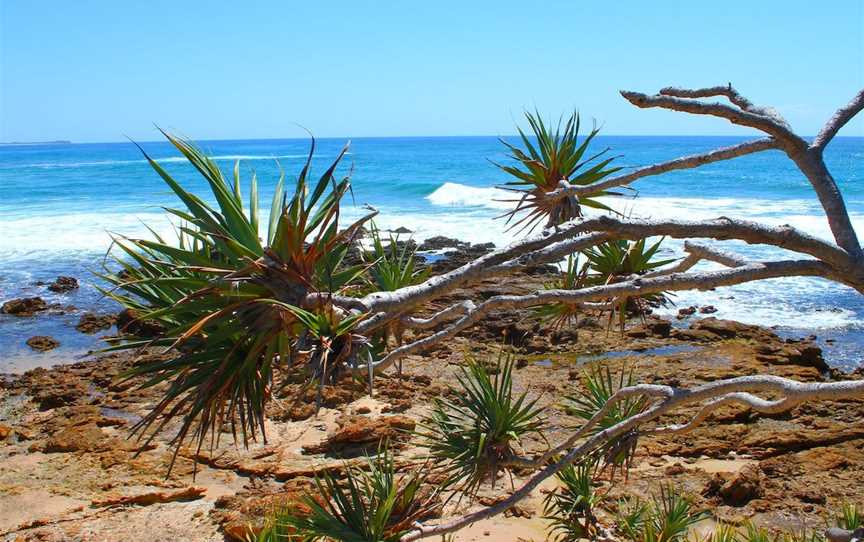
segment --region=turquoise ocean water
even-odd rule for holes
[[[25,295],[39,295],[51,302],[71,304],[83,310],[107,310],[108,303],[99,297],[91,271],[98,269],[110,241],[107,231],[134,236],[146,235],[145,223],[164,233],[172,229],[159,208],[178,204],[132,143],[0,146],[0,301]],[[493,242],[500,246],[513,239],[501,221],[494,218],[510,205],[496,200],[503,195],[493,187],[507,180],[488,160],[503,161],[502,146],[495,137],[438,137],[434,138],[362,138],[353,140],[345,165],[353,168],[354,205],[349,205],[347,216],[360,215],[366,202],[381,210],[380,225],[386,228],[408,227],[417,239],[443,234],[473,242]],[[772,151],[695,169],[637,181],[638,196],[614,199],[612,206],[633,216],[689,219],[739,217],[775,224],[789,223],[815,235],[828,237],[828,227],[809,183],[780,152]],[[718,310],[716,316],[777,327],[782,334],[819,336],[831,363],[848,368],[864,363],[864,298],[849,289],[816,279],[793,278],[774,280],[705,292],[681,293],[675,298],[678,306],[713,304]],[[21,319],[0,314],[0,373],[67,360],[97,346],[97,338],[74,332],[79,313]],[[280,164],[290,176],[300,170],[308,148],[309,140],[247,140],[199,142],[228,173],[239,158],[244,175],[257,171],[262,202],[269,202]],[[609,146],[621,165],[635,167],[744,141],[736,137],[599,137],[597,148]],[[864,138],[836,138],[825,157],[844,192],[860,237],[864,233]],[[206,185],[166,142],[153,142],[142,146],[188,187],[203,195]],[[76,275],[83,287],[70,294],[53,294],[34,284],[60,275]],[[315,166],[324,169],[346,141],[342,139],[318,139]],[[62,347],[45,354],[33,354],[23,342],[35,333],[56,336]],[[727,247],[757,259],[782,256],[779,249],[732,243]],[[677,253],[679,243],[668,242],[668,253]]]

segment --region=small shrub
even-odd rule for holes
[[[502,355],[497,359],[494,377],[481,362],[470,360],[457,379],[461,386],[454,391],[453,399],[436,399],[431,412],[420,423],[420,434],[432,457],[439,461],[442,469],[447,473],[447,485],[456,485],[461,490],[472,496],[484,480],[491,479],[493,486],[503,462],[515,454],[514,448],[524,436],[531,434],[542,435],[542,411],[535,400],[528,400],[526,392],[514,397],[512,386],[513,357]]]
[[[586,186],[597,182],[621,169],[620,167],[608,167],[615,157],[599,160],[609,149],[604,150],[592,155],[587,154],[588,147],[600,130],[595,126],[588,135],[579,140],[580,119],[578,113],[573,113],[562,125],[560,121],[554,129],[546,126],[539,114],[525,113],[534,137],[534,142],[518,127],[524,150],[501,139],[510,153],[509,157],[523,167],[494,164],[517,180],[505,184],[502,188],[514,192],[516,207],[505,214],[508,224],[518,215],[526,214],[514,223],[511,228],[521,226],[520,230],[532,230],[545,219],[547,226],[555,226],[582,216],[582,206],[610,211],[609,207],[599,201],[597,197],[618,193],[602,191],[581,197],[549,197],[549,193],[559,188],[559,183],[563,180],[573,185]]]
[[[597,524],[596,509],[605,501],[605,493],[597,490],[594,479],[598,466],[597,457],[592,455],[577,464],[570,464],[559,472],[556,476],[561,485],[547,496],[544,502],[544,517],[552,523],[549,529],[550,538],[558,542],[574,542],[583,538],[594,539],[597,533]]]
[[[584,373],[582,380],[585,391],[566,396],[568,413],[586,421],[592,419],[618,390],[635,384],[633,370],[622,367],[618,375],[614,376],[610,368],[596,363]],[[608,442],[603,450],[605,464],[611,466],[613,470],[620,468],[628,469],[637,446],[639,434],[637,430],[632,430],[621,436]],[[616,403],[590,431],[592,435],[626,420],[642,412],[647,407],[644,398],[627,398]]]
[[[618,528],[628,539],[634,542],[680,542],[686,539],[689,529],[697,523],[708,517],[706,512],[695,510],[691,501],[678,493],[670,486],[661,485],[660,494],[654,496],[650,502],[646,503],[639,500],[619,503]]]
[[[257,537],[256,542],[272,542],[290,540],[300,540],[310,542],[394,542],[413,528],[414,523],[438,514],[438,492],[424,490],[422,469],[402,475],[395,472],[392,456],[385,449],[377,458],[368,460],[368,471],[348,467],[344,481],[326,473],[316,481],[319,496],[306,495],[300,507],[288,508],[276,513]]]

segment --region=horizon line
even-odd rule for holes
[[[474,134],[470,135],[400,135],[378,136],[325,136],[287,137],[239,138],[189,139],[193,142],[221,142],[244,141],[307,141],[314,138],[316,141],[336,139],[346,141],[376,139],[422,139],[455,138],[518,138],[520,134],[493,135],[489,134]],[[165,142],[167,140],[136,140],[131,138],[125,141],[121,140],[107,141],[79,141],[60,139],[56,139],[41,141],[0,141],[0,146],[29,146],[52,145],[65,145],[159,143]],[[599,134],[595,137],[659,137],[726,138],[763,138],[764,136],[753,135],[723,134]],[[864,134],[860,135],[838,135],[834,138],[864,139]],[[803,135],[803,139],[812,139],[816,135]]]

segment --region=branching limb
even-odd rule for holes
[[[575,196],[579,197],[600,192],[627,185],[641,178],[657,175],[676,170],[690,169],[711,163],[727,160],[753,153],[780,148],[773,138],[765,138],[718,149],[705,153],[697,154],[639,168],[629,173],[613,177],[607,180],[587,186],[573,185],[563,180],[559,183],[560,188],[546,195],[552,198],[561,198],[569,196]]]
[[[716,399],[731,396],[756,398],[750,394],[758,392],[778,393],[785,397],[779,401],[762,401],[767,409],[790,408],[805,401],[857,399],[864,398],[864,380],[818,383],[804,383],[769,375],[739,377],[707,383],[692,389],[684,389],[653,385],[639,385],[623,388],[614,394],[603,408],[586,425],[590,424],[613,404],[627,397],[646,396],[660,399],[644,411],[598,433],[570,451],[560,459],[548,465],[533,476],[508,498],[484,509],[458,517],[434,526],[421,525],[401,538],[401,542],[407,542],[457,531],[473,523],[502,513],[526,497],[545,480],[554,475],[568,465],[581,459],[598,448],[640,426],[672,413],[675,409],[697,402],[713,402],[719,406]],[[576,439],[572,437],[563,444],[574,444]],[[581,428],[576,432],[584,435],[586,431]]]
[[[824,126],[811,144],[811,148],[821,152],[824,148],[833,138],[842,127],[864,109],[864,89],[862,89],[847,105],[837,111],[832,117]]]
[[[710,103],[688,98],[681,98],[667,94],[647,95],[642,93],[626,91],[621,91],[622,96],[636,106],[642,108],[651,108],[655,107],[694,114],[715,116],[725,119],[734,124],[753,128],[761,131],[775,138],[785,149],[789,150],[794,148],[803,149],[807,148],[806,142],[792,131],[786,121],[777,112],[767,108],[755,108],[751,105],[748,109],[743,109],[734,105],[728,105],[716,102]],[[684,89],[675,89],[681,94]]]
[[[839,280],[834,271],[824,263],[812,260],[789,260],[772,262],[758,262],[729,269],[691,273],[677,273],[647,278],[641,277],[622,282],[574,290],[544,290],[521,296],[515,295],[494,296],[479,304],[459,319],[433,334],[393,350],[375,364],[375,372],[379,373],[406,356],[424,351],[472,326],[494,311],[520,309],[556,302],[579,303],[601,300],[623,296],[642,296],[652,293],[697,289],[702,290],[771,278],[794,276],[816,276]]]

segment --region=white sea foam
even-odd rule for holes
[[[439,206],[464,207],[485,207],[495,209],[511,209],[515,203],[505,200],[511,200],[515,198],[514,193],[493,187],[474,187],[452,182],[446,182],[426,198],[431,204]]]
[[[833,329],[864,325],[864,308],[857,304],[839,310],[834,304],[839,298],[848,299],[842,286],[812,278],[785,278],[703,292],[681,292],[674,298],[679,307],[693,305],[713,305],[719,309],[718,316],[763,325],[777,325],[806,329]],[[173,237],[171,224],[161,212],[125,213],[112,212],[20,217],[0,217],[0,261],[7,265],[19,260],[89,256],[96,260],[108,247],[111,241],[108,231],[134,237],[150,237],[144,222],[168,239]],[[492,242],[501,247],[513,241],[517,233],[508,230],[504,220],[494,218],[511,204],[489,204],[490,199],[510,196],[498,189],[470,187],[453,183],[446,183],[427,198],[433,206],[428,211],[382,208],[376,222],[381,229],[409,228],[412,238],[420,241],[433,236],[442,235],[476,243]],[[791,224],[811,234],[827,238],[830,234],[827,223],[814,202],[799,200],[772,202],[726,198],[646,198],[626,201],[634,215],[656,218],[704,219],[722,216],[737,216],[772,224]],[[778,257],[778,249],[741,244],[733,248],[755,258]],[[347,206],[342,214],[346,223],[366,212],[359,207]],[[864,231],[864,215],[854,215],[852,219],[859,231]],[[667,240],[668,249],[680,254],[681,241]]]
[[[144,164],[148,163],[146,159],[135,159],[133,160],[108,160],[77,162],[51,162],[24,164],[23,165],[17,164],[2,166],[0,169],[43,168],[47,169],[68,168],[73,168],[93,166],[127,165],[132,164]],[[292,159],[308,158],[308,154],[284,154],[282,155],[220,155],[210,156],[210,159],[216,161],[235,161],[237,160],[246,161]],[[159,163],[184,163],[188,162],[186,158],[181,156],[157,158],[154,160]],[[317,154],[315,158],[322,158]]]

